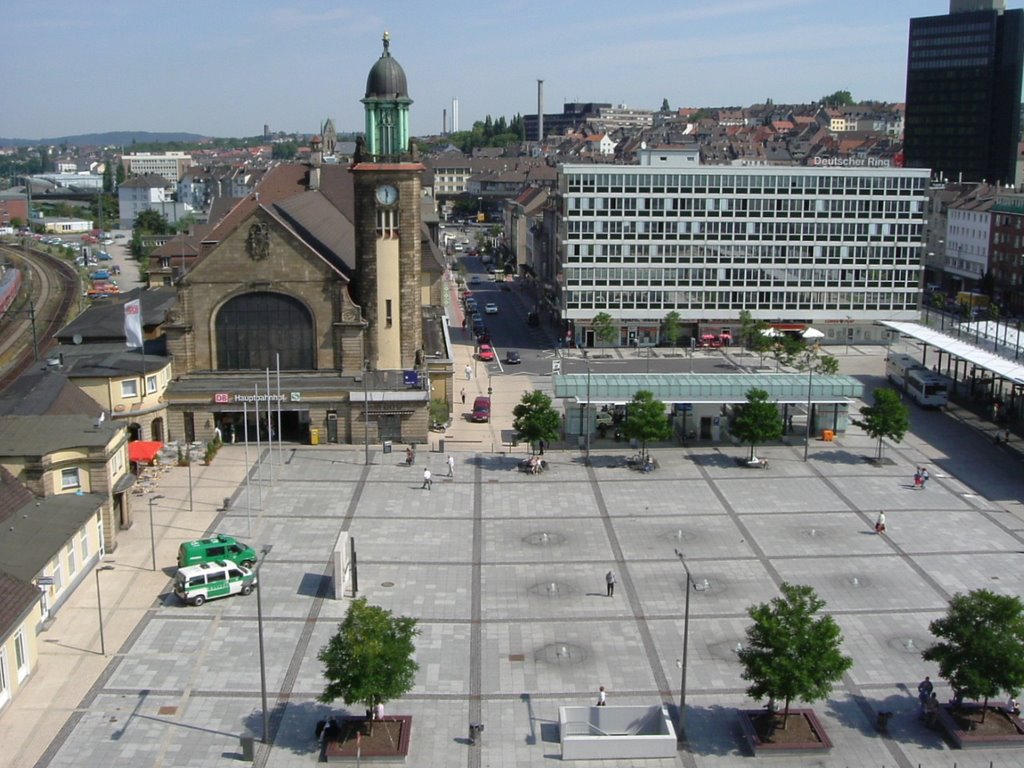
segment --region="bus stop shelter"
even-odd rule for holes
[[[552,378],[555,398],[565,401],[566,433],[583,435],[589,413],[589,429],[593,431],[596,409],[625,405],[641,390],[650,391],[656,399],[670,406],[674,422],[682,437],[699,435],[702,439],[715,439],[716,428],[722,425],[714,420],[726,416],[731,406],[744,403],[749,390],[757,388],[767,392],[769,399],[779,404],[787,424],[792,428],[792,414],[797,411],[811,414],[811,434],[817,434],[820,428],[839,433],[846,430],[850,403],[863,397],[863,384],[851,376],[804,373],[726,374],[645,374],[641,373],[599,374],[561,374]]]
[[[920,342],[922,346],[922,365],[952,378],[958,395],[967,399],[991,405],[993,421],[1009,419],[1019,420],[1024,414],[1024,367],[1019,362],[933,329],[914,323],[891,321],[882,321],[881,325]],[[934,362],[929,362],[929,347],[936,353]]]

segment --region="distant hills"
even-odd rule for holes
[[[171,142],[194,143],[210,138],[199,134],[176,132],[120,131],[35,139],[6,138],[0,137],[0,147],[17,147],[42,145],[107,146],[121,146],[128,148],[134,143],[167,143]]]

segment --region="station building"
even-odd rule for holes
[[[168,431],[172,439],[209,440],[218,431],[224,440],[279,436],[285,440],[347,442],[427,442],[430,399],[444,400],[450,409],[452,369],[441,291],[442,259],[423,224],[421,178],[424,169],[409,141],[409,99],[405,73],[390,53],[387,34],[382,55],[370,70],[363,100],[367,129],[350,166],[324,163],[320,140],[313,140],[310,163],[275,165],[254,190],[203,236],[192,266],[177,280],[177,302],[163,326],[175,374],[166,391]]]

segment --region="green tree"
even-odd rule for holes
[[[743,667],[742,678],[750,682],[746,694],[759,701],[767,697],[769,710],[774,711],[778,700],[784,701],[783,730],[788,719],[790,701],[794,699],[812,703],[828,696],[832,687],[852,665],[852,659],[841,654],[842,634],[832,616],[815,616],[826,605],[810,586],[784,583],[780,586],[781,596],[747,610],[754,623],[746,631],[747,644],[737,653]]]
[[[663,100],[660,111],[664,113],[670,112],[671,110],[668,99],[663,97]]]
[[[824,106],[834,108],[853,105],[855,103],[849,90],[838,90],[835,92],[822,98],[821,101]]]
[[[524,394],[519,403],[513,409],[514,420],[513,427],[519,439],[527,441],[531,447],[531,452],[539,441],[551,442],[559,440],[560,432],[561,418],[558,412],[553,408],[551,398],[539,390],[535,390]]]
[[[762,354],[770,349],[772,342],[772,337],[765,332],[771,327],[766,321],[754,319],[748,310],[742,310],[739,315],[740,325],[740,343],[748,349]]]
[[[108,194],[114,191],[114,179],[112,163],[109,159],[104,164],[104,168],[102,180],[102,191]]]
[[[984,588],[965,594],[957,593],[951,600],[946,615],[929,623],[930,632],[940,640],[921,653],[924,660],[938,663],[941,676],[946,679],[959,697],[983,700],[982,719],[983,723],[989,699],[1007,693],[1016,697],[1024,686],[1024,604],[1018,596],[999,595]]]
[[[666,339],[672,347],[676,346],[682,334],[682,328],[681,317],[678,312],[673,310],[666,315],[664,321],[664,334]]]
[[[368,604],[365,597],[352,601],[338,630],[320,650],[317,657],[324,666],[324,674],[327,684],[318,700],[327,705],[340,698],[349,706],[359,704],[367,708],[399,698],[412,689],[419,666],[413,659],[415,648],[414,638],[419,634],[414,618],[392,616],[390,611]]]
[[[605,312],[600,312],[592,319],[592,327],[597,338],[601,342],[607,345],[613,345],[618,339],[619,332],[611,315]]]
[[[859,411],[864,419],[851,419],[851,423],[862,428],[873,438],[877,440],[876,459],[880,461],[883,457],[884,446],[883,439],[888,437],[899,444],[909,427],[909,410],[901,401],[899,393],[891,388],[881,388],[873,391],[874,405],[861,407]]]
[[[826,354],[819,354],[816,358],[813,364],[813,369],[815,373],[823,375],[836,375],[839,371],[839,360],[834,356]]]
[[[748,461],[755,461],[755,446],[768,441],[779,440],[782,436],[784,427],[782,418],[775,403],[769,400],[769,395],[764,389],[752,388],[746,394],[747,402],[737,407],[738,412],[731,427],[731,432],[743,442],[751,444]]]
[[[646,459],[647,453],[646,445],[650,441],[660,441],[667,440],[672,436],[671,425],[666,416],[666,407],[664,403],[655,399],[652,392],[645,390],[640,390],[634,396],[632,400],[626,407],[626,417],[621,426],[622,433],[629,439],[641,441],[641,457]]]
[[[298,149],[297,144],[293,141],[283,141],[281,142],[275,142],[272,146],[272,159],[289,161],[295,159]]]
[[[135,231],[150,234],[166,234],[171,233],[172,229],[167,220],[160,212],[154,209],[147,209],[140,212],[134,222],[133,227]]]
[[[123,163],[118,162],[116,165],[115,175],[116,185],[119,186],[126,180],[126,172],[125,167]]]

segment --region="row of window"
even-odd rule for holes
[[[888,287],[894,285],[917,285],[918,270],[905,268],[883,269],[877,267],[860,269],[811,267],[798,269],[782,267],[776,269],[704,267],[635,269],[616,267],[575,267],[565,270],[566,284],[574,289],[591,286],[662,286],[667,287],[705,284],[720,287],[724,284],[752,286],[772,285],[789,283],[802,284],[811,283],[818,287]]]
[[[913,199],[877,198],[819,198],[737,197],[650,197],[628,196],[624,197],[568,196],[565,200],[566,210],[572,214],[586,215],[592,211],[594,215],[605,212],[618,216],[656,215],[670,213],[686,216],[733,213],[737,216],[750,215],[759,217],[790,214],[795,218],[805,218],[811,214],[843,216],[854,215],[879,219],[910,218],[922,213],[922,201]]]
[[[917,309],[918,296],[915,285],[904,291],[883,290],[879,291],[733,291],[729,290],[685,291],[595,291],[578,290],[566,292],[566,310],[570,312],[576,310],[600,311],[615,310],[679,310],[719,310],[734,314],[740,310],[785,311],[803,310],[814,311],[912,311]]]
[[[126,379],[121,381],[121,395],[122,399],[132,399],[139,396],[139,380],[136,378]],[[147,394],[153,394],[157,392],[159,380],[157,375],[146,375],[146,390]]]
[[[884,223],[851,221],[835,222],[745,221],[726,220],[694,221],[681,220],[661,221],[618,219],[610,220],[601,219],[592,220],[569,219],[565,221],[565,238],[593,239],[597,236],[611,238],[655,238],[701,236],[710,239],[724,237],[738,239],[748,237],[774,240],[799,238],[829,241],[898,238],[905,240],[920,236],[920,223]]]
[[[565,172],[567,193],[593,193],[600,187],[602,191],[623,193],[691,195],[696,194],[756,194],[775,195],[793,193],[827,195],[851,191],[870,192],[909,192],[923,194],[927,179],[919,175],[891,174],[837,174],[833,173],[783,174],[763,174],[753,173],[731,174],[711,170],[695,173]]]
[[[664,243],[655,244],[611,243],[568,245],[566,256],[567,263],[614,262],[643,265],[663,263],[685,265],[708,262],[727,265],[734,261],[744,263],[787,263],[810,260],[822,264],[870,262],[874,264],[911,264],[913,248],[905,246],[883,245],[864,246],[850,245],[829,246],[825,245],[808,246],[771,244],[715,245]]]
[[[27,642],[23,628],[19,628],[12,637],[15,651],[15,666],[18,682],[21,683],[30,672]],[[9,668],[8,654],[6,646],[0,646],[0,709],[10,700],[12,692],[12,686]]]

